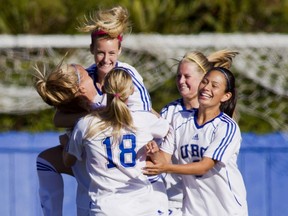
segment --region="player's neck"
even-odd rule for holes
[[[190,99],[191,100],[183,98],[183,102],[186,109],[189,110],[193,108],[198,108],[199,106],[198,100],[197,97],[196,98]]]
[[[206,108],[200,107],[198,111],[197,120],[198,125],[202,125],[209,121],[210,121],[215,118],[220,114],[220,111],[218,107],[218,109],[212,108]]]

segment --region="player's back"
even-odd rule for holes
[[[134,133],[123,128],[121,138],[114,142],[112,136],[112,128],[103,131],[95,137],[85,141],[84,145],[87,159],[87,166],[89,174],[92,179],[89,190],[89,194],[92,200],[92,211],[99,214],[104,212],[108,215],[136,215],[151,216],[156,215],[159,208],[154,197],[154,191],[151,184],[146,175],[143,175],[142,170],[146,163],[146,152],[145,145],[154,137],[159,138],[165,136],[169,129],[169,124],[167,120],[157,117],[150,112],[140,111],[132,112],[134,125],[136,129]]]
[[[146,154],[145,145],[154,138],[163,138],[167,133],[169,128],[169,124],[167,120],[158,117],[150,112],[142,111],[136,111],[132,113],[135,130],[134,132],[124,129],[121,131],[122,136],[118,140],[114,141],[112,135],[112,128],[103,131],[93,138],[84,141],[84,144],[86,153],[88,170],[93,182],[90,186],[90,192],[99,193],[99,188],[102,190],[113,193],[123,193],[136,190],[141,188],[148,184],[150,184],[146,176],[142,174],[142,169],[146,163]],[[89,121],[88,117],[85,121]]]
[[[122,130],[122,135],[116,142],[112,137],[112,130],[111,128],[91,140],[85,141],[85,145],[87,161],[87,166],[89,174],[92,180],[89,191],[98,195],[101,196],[105,190],[105,195],[109,195],[109,193],[124,193],[141,188],[148,184],[147,177],[143,175],[141,169],[145,160],[145,152],[143,146],[137,145],[137,141],[136,134],[130,131]],[[101,194],[96,194],[101,190]]]

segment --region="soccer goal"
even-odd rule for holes
[[[124,37],[121,59],[135,66],[142,75],[146,86],[151,92],[156,90],[164,82],[174,76],[176,72],[175,59],[180,59],[187,51],[198,50],[206,54],[222,49],[230,49],[237,50],[240,54],[234,59],[232,71],[236,72],[239,98],[237,108],[239,115],[246,113],[266,121],[276,130],[288,132],[288,35],[272,34],[209,34],[185,35],[135,34]],[[37,63],[45,63],[48,67],[56,64],[63,58],[64,54],[68,52],[66,63],[77,63],[88,66],[94,62],[93,57],[89,52],[90,37],[81,35],[19,35],[15,36],[7,35],[0,35],[0,113],[7,113],[23,114],[48,108],[32,87],[32,67]]]

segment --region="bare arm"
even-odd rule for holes
[[[70,154],[64,150],[63,151],[63,160],[64,164],[66,167],[70,167],[74,165],[77,159],[75,156]]]
[[[145,168],[144,169],[144,173],[150,175],[158,174],[163,173],[169,173],[197,175],[203,175],[209,171],[209,170],[215,166],[216,162],[216,161],[212,160],[211,158],[205,157],[200,161],[187,164],[172,164],[170,163],[171,159],[171,155],[160,150],[159,150],[158,146],[154,141],[150,141],[146,146],[147,151],[147,155],[150,157],[153,164],[147,164]]]
[[[152,171],[150,172],[149,168],[154,166],[159,163],[161,164],[165,164],[170,163],[171,159],[171,155],[160,150],[157,144],[154,140],[152,140],[146,144],[146,156],[147,154],[146,166],[143,170],[143,174],[150,175],[154,175],[154,173]],[[161,173],[159,169],[159,172],[155,174],[157,174]],[[147,167],[147,171],[146,169]]]
[[[154,165],[148,164],[144,169],[144,173],[147,174],[151,175],[163,173],[163,172],[168,173],[172,173],[188,175],[203,175],[205,174],[211,169],[215,166],[216,162],[210,158],[206,157],[205,157],[201,160],[202,161],[185,164],[178,164],[164,163],[162,162],[164,161],[154,160]]]
[[[157,144],[154,140],[152,140],[146,144],[146,149],[147,155],[151,160],[154,164],[155,162],[156,161],[161,161],[163,163],[170,163],[171,159],[171,155],[160,150]]]
[[[68,138],[67,134],[62,134],[64,135],[60,135],[59,138],[60,143],[63,148],[62,155],[63,160],[63,164],[67,167],[70,167],[74,165],[77,159],[76,157],[70,154],[66,151],[66,147],[67,147],[69,140],[69,136]]]
[[[74,126],[80,118],[88,114],[88,112],[70,113],[62,112],[58,110],[57,110],[54,116],[54,120],[53,118],[54,124],[55,126],[61,128],[69,128],[74,127]]]

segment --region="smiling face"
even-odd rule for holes
[[[184,59],[179,65],[177,73],[176,85],[181,96],[182,96],[184,100],[188,100],[197,99],[197,92],[198,86],[204,74],[203,73],[199,68],[196,63],[189,61],[185,61]]]
[[[227,85],[227,81],[225,75],[219,71],[215,70],[212,70],[206,74],[202,80],[199,85],[198,92],[198,99],[200,106],[205,107],[213,107],[220,110],[220,107],[221,103],[226,101],[230,99],[232,95],[231,92],[225,92],[226,87]]]
[[[121,49],[119,45],[119,41],[117,38],[113,39],[103,38],[97,38],[99,39],[95,39],[93,43],[91,44],[90,49],[91,53],[94,55],[94,59],[97,66],[98,72],[100,78],[105,76],[109,71],[115,67],[118,57],[121,52]]]

